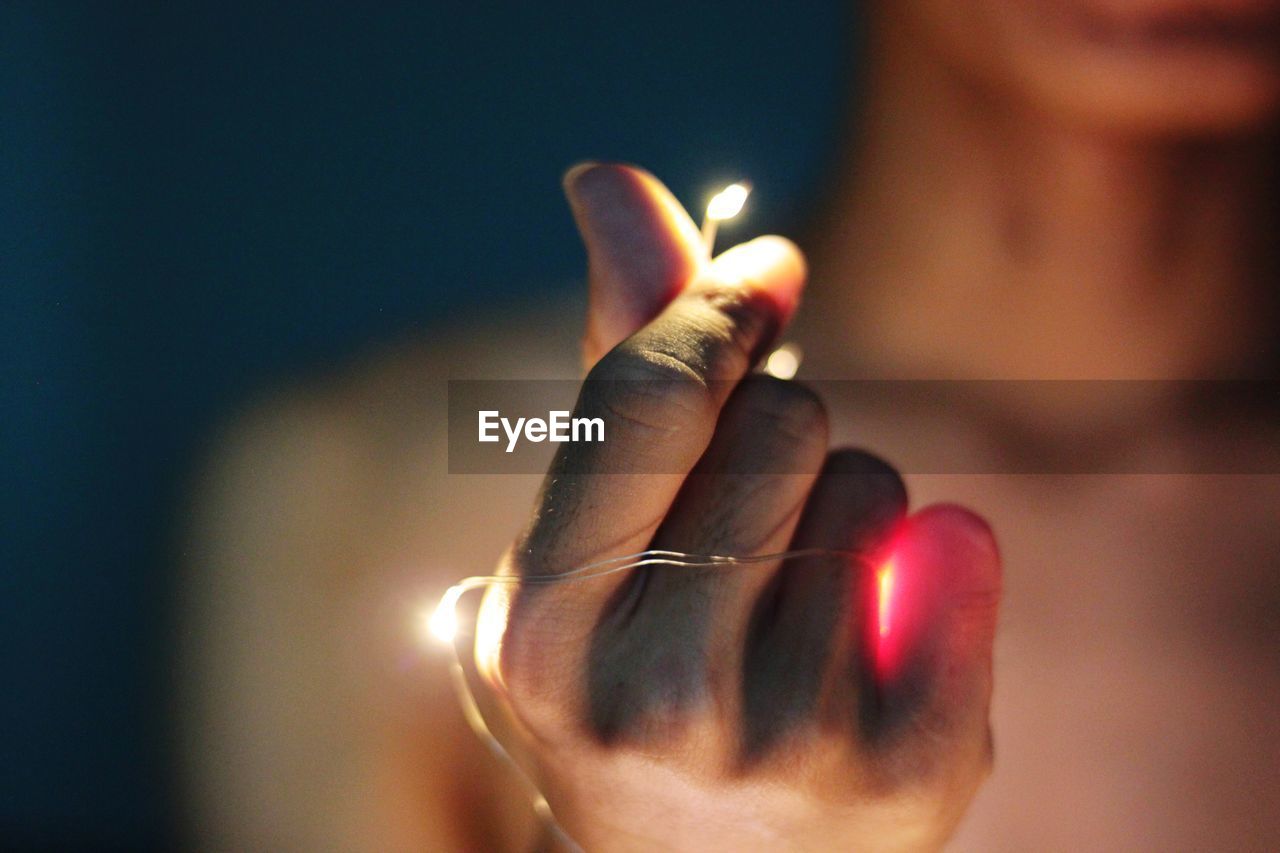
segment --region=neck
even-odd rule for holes
[[[882,376],[1014,378],[1212,378],[1258,371],[1276,329],[1268,242],[1274,186],[1273,151],[1265,134],[1243,139],[1143,139],[1062,125],[975,88],[953,72],[907,45],[894,45],[870,75],[871,95],[859,145],[813,253],[816,278],[829,284],[821,311],[808,312],[815,326],[832,325],[816,338],[821,362],[849,364],[847,353],[821,351],[821,341],[857,342],[856,359],[868,374]]]

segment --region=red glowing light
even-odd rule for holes
[[[891,560],[879,568],[876,573],[877,589],[877,620],[879,637],[884,638],[888,636],[890,629],[891,605],[894,582],[894,567]]]

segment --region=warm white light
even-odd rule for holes
[[[456,607],[462,591],[459,587],[455,586],[446,591],[437,605],[425,620],[425,625],[430,636],[445,644],[452,644],[458,631],[458,625],[456,613]]]
[[[708,204],[706,211],[706,219],[713,221],[721,221],[732,218],[740,212],[750,192],[750,186],[745,183],[735,183],[726,187],[713,197]]]
[[[445,643],[452,643],[457,633],[457,623],[456,616],[450,608],[438,605],[430,617],[428,625],[430,633],[437,639]]]
[[[768,356],[762,370],[769,375],[779,379],[788,380],[794,378],[800,366],[802,354],[800,349],[797,345],[788,343],[781,346]]]

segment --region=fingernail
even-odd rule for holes
[[[579,179],[586,173],[600,165],[598,161],[586,160],[575,164],[568,169],[562,177],[562,186],[566,193],[571,199],[575,193],[575,188]]]

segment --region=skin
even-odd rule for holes
[[[868,591],[830,563],[764,565],[728,574],[642,574],[486,597],[484,618],[500,628],[476,660],[505,712],[504,738],[535,769],[564,828],[589,849],[934,849],[950,838],[959,849],[1266,849],[1280,844],[1277,636],[1280,479],[1273,475],[903,475],[854,446],[910,467],[921,449],[945,445],[981,470],[1020,470],[988,447],[990,436],[1035,435],[1043,455],[1098,445],[1115,454],[1205,458],[1222,442],[1172,399],[1155,406],[1029,394],[959,411],[942,401],[920,410],[748,376],[752,362],[782,333],[803,342],[809,377],[1185,379],[1274,374],[1273,155],[1280,69],[1265,2],[911,2],[874,7],[868,96],[862,128],[816,226],[808,265],[790,242],[768,237],[706,262],[689,217],[654,177],[631,167],[591,164],[568,173],[565,188],[588,253],[589,305],[581,366],[593,377],[682,377],[656,397],[586,391],[581,404],[621,414],[625,438],[608,446],[642,473],[583,476],[584,467],[621,461],[562,454],[544,483],[444,477],[441,434],[422,413],[440,410],[439,375],[511,375],[520,369],[461,341],[398,353],[342,381],[271,402],[233,429],[202,485],[191,538],[184,737],[191,832],[210,846],[315,849],[520,849],[547,842],[507,773],[470,740],[438,664],[404,665],[413,609],[501,548],[492,530],[526,518],[500,569],[528,576],[651,547],[762,554],[808,544],[901,552],[917,590],[897,668],[869,674]],[[522,360],[566,376],[567,339],[517,341]],[[1229,411],[1224,419],[1272,449],[1274,418]],[[784,473],[730,474],[742,458],[777,458]],[[974,802],[991,765],[989,722],[1000,746],[993,777]],[[817,284],[796,315],[808,266]]]
[[[751,241],[700,268],[692,222],[674,209],[675,224],[656,216],[631,221],[626,240],[670,241],[671,272],[649,270],[649,288],[670,274],[674,295],[652,320],[619,342],[612,337],[626,328],[601,319],[584,350],[606,353],[591,366],[578,410],[609,417],[610,442],[568,448],[552,465],[534,520],[507,562],[507,571],[533,576],[654,548],[747,556],[818,547],[881,552],[890,534],[916,588],[919,626],[904,643],[909,662],[889,678],[858,677],[868,664],[856,571],[837,563],[765,564],[734,572],[638,572],[578,585],[530,588],[487,605],[505,612],[480,616],[505,624],[499,648],[480,661],[517,718],[553,806],[570,836],[589,849],[705,848],[727,844],[735,849],[818,848],[833,844],[901,849],[935,846],[950,834],[989,763],[990,650],[999,593],[999,562],[991,532],[979,518],[956,507],[937,507],[906,518],[906,493],[892,468],[854,451],[828,455],[826,415],[821,401],[798,385],[746,375],[797,305],[805,269],[794,246],[776,237]],[[572,171],[566,186],[584,225],[628,194],[662,211],[665,192],[649,177],[625,167],[595,166]],[[731,473],[759,457],[775,459],[780,474]],[[613,232],[585,226],[589,244],[610,240]],[[698,271],[682,286],[677,277],[690,266]]]

